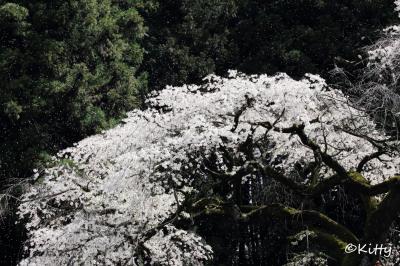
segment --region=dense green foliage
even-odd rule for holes
[[[137,93],[145,84],[142,78],[135,73],[142,60],[143,50],[138,43],[145,33],[143,21],[135,5],[128,5],[122,1],[74,1],[17,1],[17,3],[0,3],[0,78],[1,82],[0,99],[0,122],[1,128],[0,153],[0,176],[6,175],[15,177],[24,176],[38,158],[48,152],[53,152],[87,135],[95,133],[112,124],[126,111],[138,106]]]
[[[145,7],[141,1],[109,0],[82,0],[30,1],[18,0],[11,3],[0,1],[0,186],[1,190],[15,182],[14,178],[23,178],[31,174],[32,168],[56,151],[71,144],[85,136],[98,132],[104,128],[111,126],[127,111],[137,107],[140,103],[137,96],[146,85],[145,76],[138,74],[137,69],[142,61],[143,51],[139,43],[144,35],[146,29],[139,11]],[[14,224],[13,217],[7,217],[3,222],[4,238],[0,239],[0,261],[9,265],[15,254],[18,250],[10,241],[18,242],[19,238],[14,231],[19,229],[9,227]]]
[[[223,75],[228,68],[235,69],[248,73],[266,73],[285,72],[294,77],[300,77],[306,72],[325,74],[334,67],[334,63],[342,64],[343,62],[356,60],[359,53],[357,49],[370,44],[378,35],[380,30],[395,20],[394,5],[392,0],[365,1],[359,0],[298,0],[294,1],[282,0],[269,1],[245,0],[227,0],[223,1],[209,0],[192,1],[186,0],[161,1],[159,10],[146,18],[150,31],[145,44],[146,49],[144,69],[148,71],[152,88],[161,88],[166,84],[181,84],[199,81],[205,74],[215,72]]]

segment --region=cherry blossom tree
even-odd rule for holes
[[[223,217],[239,223],[246,223],[265,217],[292,224],[293,234],[289,242],[300,244],[306,240],[317,244],[315,249],[300,256],[302,262],[313,261],[321,265],[329,260],[345,266],[377,261],[379,257],[344,253],[347,243],[388,243],[391,230],[400,210],[400,163],[397,139],[380,132],[367,114],[350,106],[346,97],[339,91],[330,89],[319,76],[309,75],[297,82],[284,74],[249,76],[231,71],[229,77],[207,76],[203,85],[185,85],[181,87],[169,87],[149,97],[147,110],[131,112],[120,126],[83,140],[72,147],[60,152],[48,169],[37,170],[33,182],[21,199],[20,218],[26,220],[29,239],[26,244],[26,257],[19,265],[203,265],[213,260],[213,249],[196,230],[195,222],[206,217]],[[364,203],[365,220],[361,234],[357,234],[324,213],[317,204],[305,206],[304,202],[313,202],[327,191],[334,191],[340,188],[348,189]],[[279,194],[269,187],[272,181],[286,189],[286,195],[294,195],[299,200],[291,202],[281,199]],[[385,258],[388,263],[395,263],[398,246],[394,246],[391,258]],[[302,265],[293,260],[291,265]]]
[[[363,107],[364,110],[372,115],[381,127],[393,134],[399,135],[400,129],[400,92],[399,88],[400,72],[400,25],[395,25],[387,28],[383,31],[382,36],[378,41],[366,48],[366,67],[362,69],[362,75],[352,87],[351,91],[357,95],[357,99],[358,105]],[[400,10],[400,1],[395,0],[395,10],[398,14]]]

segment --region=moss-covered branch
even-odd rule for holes
[[[327,216],[317,211],[311,210],[300,210],[279,204],[269,204],[271,205],[255,206],[241,206],[240,208],[243,212],[241,217],[245,220],[252,219],[255,217],[264,216],[273,218],[278,219],[285,219],[289,221],[294,225],[301,226],[305,225],[317,228],[338,237],[341,241],[346,242],[358,242],[358,239],[352,232],[342,225],[333,220]]]
[[[382,243],[386,239],[389,229],[393,222],[398,216],[400,212],[400,187],[393,187],[390,191],[385,197],[382,201],[377,207],[370,215],[367,220],[366,225],[364,231],[364,241],[371,243]]]
[[[350,179],[346,181],[345,185],[346,185],[354,190],[355,192],[371,196],[383,194],[388,192],[392,189],[400,186],[400,176],[395,176],[388,179],[378,184],[374,185],[370,185],[366,180],[360,173],[356,172],[351,172],[349,173]]]
[[[326,254],[330,257],[335,260],[336,263],[340,263],[342,261],[345,250],[347,244],[335,236],[331,234],[327,233],[316,228],[308,228],[308,229],[299,233],[294,236],[288,238],[290,242],[298,241],[298,235],[307,235],[307,239],[302,238],[300,243],[304,242],[304,240],[309,241],[307,245],[311,244],[313,246],[312,249],[315,249]]]
[[[306,226],[314,232],[314,236],[323,251],[342,265],[349,266],[359,266],[366,254],[345,254],[345,248],[348,243],[356,244],[361,243],[383,243],[394,220],[400,212],[400,176],[395,176],[375,185],[371,185],[365,177],[360,173],[369,161],[377,158],[385,152],[383,148],[385,144],[368,139],[378,147],[378,151],[363,158],[356,167],[357,172],[347,171],[337,160],[309,138],[304,131],[304,125],[297,125],[287,128],[277,128],[273,125],[266,123],[261,126],[284,133],[296,134],[303,144],[312,150],[324,164],[333,170],[335,174],[328,178],[315,182],[310,185],[301,184],[277,170],[271,165],[264,164],[261,160],[249,161],[237,171],[219,176],[230,182],[239,180],[245,175],[256,172],[264,176],[270,177],[299,195],[307,197],[315,197],[340,185],[359,195],[364,204],[364,208],[366,212],[366,224],[361,239],[354,235],[349,229],[316,210],[300,210],[279,204],[272,204],[257,206],[244,206],[239,204],[227,203],[218,198],[204,198],[193,204],[190,211],[193,218],[205,215],[219,215],[231,218],[239,222],[246,222],[263,217],[287,221],[294,227],[301,230]],[[375,196],[384,194],[388,193],[380,203]],[[368,261],[374,261],[378,258],[368,257]]]
[[[336,237],[343,242],[358,242],[358,238],[348,229],[320,212],[312,210],[300,210],[280,204],[273,204],[257,206],[247,205],[238,206],[231,203],[227,203],[217,198],[203,198],[193,204],[189,211],[194,219],[195,218],[205,215],[222,215],[236,219],[237,221],[246,222],[253,219],[256,219],[262,216],[274,219],[284,219],[290,222],[296,227],[308,226],[317,228]]]

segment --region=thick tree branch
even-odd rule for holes
[[[351,172],[350,174],[349,172],[350,179],[346,181],[345,185],[346,185],[357,192],[365,195],[372,196],[378,195],[386,193],[395,188],[396,188],[400,187],[400,176],[396,176],[392,177],[387,180],[375,185],[370,185],[360,173],[356,172]]]
[[[294,225],[300,227],[305,225],[317,228],[324,231],[335,235],[344,242],[358,243],[358,239],[350,230],[336,222],[322,213],[312,210],[300,210],[279,204],[273,204],[257,206],[251,205],[247,205],[237,206],[230,203],[226,203],[220,199],[216,198],[203,198],[192,205],[192,209],[189,211],[194,219],[195,218],[205,215],[220,215],[233,218],[238,221],[246,222],[252,219],[256,219],[262,216],[277,219],[285,219]]]
[[[337,185],[343,184],[355,189],[360,193],[371,196],[386,193],[392,188],[400,183],[399,177],[395,177],[376,185],[372,186],[365,182],[365,178],[359,178],[359,171],[355,173],[348,173],[344,167],[330,155],[322,151],[319,145],[309,139],[304,130],[305,126],[303,125],[296,125],[286,128],[277,128],[278,131],[285,133],[297,134],[304,145],[305,145],[321,156],[321,160],[329,167],[334,170],[337,174],[331,178],[322,181],[312,188],[302,186],[298,184],[269,167],[264,167],[264,171],[271,176],[293,190],[302,194],[312,194],[316,195]],[[375,158],[376,158],[385,153],[383,148],[381,145],[383,142],[359,134],[353,133],[356,136],[364,138],[373,143],[379,148],[379,151],[363,158],[357,168],[358,170],[362,169],[366,163]]]
[[[274,179],[295,192],[300,195],[309,196],[316,196],[329,190],[338,185],[343,185],[354,190],[356,192],[365,195],[369,196],[373,196],[383,194],[389,192],[393,188],[400,187],[400,176],[396,176],[392,177],[387,180],[375,185],[370,185],[360,173],[356,172],[351,172],[347,173],[348,178],[336,174],[330,177],[319,182],[314,186],[307,186],[299,184],[292,179],[288,177],[277,171],[270,166],[261,166],[260,164],[259,168],[263,174],[270,177]]]
[[[315,228],[309,228],[309,229],[301,232],[298,234],[308,234],[308,240],[306,241],[311,241],[313,245],[318,247],[317,250],[323,252],[328,255],[332,258],[338,263],[343,259],[343,254],[345,254],[345,248],[347,244],[338,238],[334,235],[330,234]],[[292,237],[288,237],[290,241],[297,241],[296,236]],[[304,239],[301,241],[304,242]]]
[[[398,216],[400,212],[400,187],[396,186],[390,190],[390,191],[382,201],[377,207],[375,211],[372,212],[367,221],[365,228],[364,239],[367,243],[369,241],[378,242],[384,242],[387,236],[389,229],[393,222]],[[400,180],[400,177],[397,179]]]
[[[338,185],[343,184],[346,179],[345,177],[336,174],[313,185],[308,186],[297,183],[293,179],[288,177],[274,169],[270,166],[264,166],[260,164],[259,167],[260,171],[265,175],[270,177],[274,179],[293,191],[294,192],[300,195],[307,196],[316,196],[321,194],[329,190]]]
[[[283,174],[274,169],[270,166],[264,166],[260,164],[259,163],[258,168],[263,175],[266,176],[270,177],[292,190],[298,194],[303,195],[307,195],[308,193],[307,194],[308,187],[304,185],[296,183],[292,178],[287,177]]]
[[[347,177],[347,172],[344,167],[331,156],[322,150],[320,146],[314,142],[305,134],[304,130],[305,126],[304,124],[294,125],[290,127],[284,128],[277,127],[272,125],[268,122],[260,122],[256,124],[264,127],[269,130],[273,129],[275,131],[284,133],[289,134],[297,134],[303,144],[321,156],[321,160],[329,167],[333,169],[336,173],[342,176]],[[320,120],[316,119],[309,122],[314,124]]]
[[[396,186],[390,190],[390,191],[382,201],[370,214],[367,218],[366,224],[364,230],[364,236],[361,242],[366,244],[373,243],[379,244],[380,243],[385,243],[390,228],[394,221],[398,216],[400,212],[400,187]],[[353,265],[361,265],[362,256],[352,253],[345,256],[342,262],[342,266]],[[370,261],[374,262],[379,258],[375,256],[370,256]]]
[[[298,135],[302,143],[317,153],[321,155],[321,160],[329,167],[335,171],[338,175],[345,177],[348,177],[347,172],[344,167],[331,156],[321,150],[320,146],[307,137],[304,131],[305,125],[303,124],[301,125],[295,125],[290,128],[285,129],[289,133],[293,133]]]
[[[364,157],[360,162],[357,167],[357,172],[362,172],[365,165],[370,161],[377,158],[382,155],[385,154],[385,151],[381,150],[378,151]]]
[[[345,227],[341,225],[325,215],[319,212],[312,210],[300,210],[279,204],[269,204],[271,205],[255,206],[241,206],[240,210],[248,211],[242,214],[242,219],[246,220],[260,215],[268,217],[290,219],[291,222],[298,225],[305,225],[315,227],[320,229],[326,232],[331,233],[339,237],[343,241],[354,242],[358,242],[358,238],[349,230]]]

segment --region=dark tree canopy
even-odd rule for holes
[[[237,1],[233,0],[218,1],[212,0],[191,1],[187,0],[170,0],[166,1],[160,1],[157,10],[146,17],[146,22],[149,26],[149,34],[144,43],[146,51],[143,68],[149,73],[150,81],[150,87],[154,89],[162,89],[165,85],[180,84],[201,80],[204,76],[220,69],[225,71],[233,66],[232,57],[236,56],[236,44],[231,42],[231,28],[238,11]]]
[[[239,45],[239,59],[237,63],[245,72],[263,72],[272,73],[278,71],[286,72],[292,76],[299,77],[307,73],[325,73],[333,68],[336,57],[348,60],[356,60],[360,48],[370,43],[379,34],[378,30],[383,28],[396,18],[393,11],[394,5],[391,0],[369,1],[357,0],[353,1],[317,0],[299,0],[293,1],[281,0],[279,1],[243,1],[238,17],[241,18],[235,29],[234,42]]]
[[[86,136],[113,125],[127,111],[138,107],[140,103],[137,96],[146,85],[145,76],[138,74],[137,70],[143,58],[143,50],[139,43],[145,33],[145,26],[139,10],[146,8],[141,1],[110,0],[48,1],[31,1],[17,0],[12,3],[0,0],[0,190],[5,189],[10,184],[16,184],[15,178],[24,178],[30,175],[33,167],[61,148],[68,146]],[[4,234],[0,231],[1,236],[0,245],[0,261],[9,263],[9,252],[17,252],[18,248],[12,246],[9,242],[11,238],[18,238],[10,226],[14,225],[13,217],[4,220]]]
[[[145,33],[143,21],[135,5],[127,5],[127,1],[108,1],[17,1],[13,3],[0,2],[0,79],[2,83],[0,93],[0,123],[1,127],[0,146],[0,176],[10,176],[17,177],[26,175],[38,158],[91,134],[98,132],[102,129],[114,124],[116,120],[127,111],[137,107],[139,103],[137,96],[145,84],[143,78],[137,74],[137,69],[142,61],[143,50],[138,43]]]
[[[300,77],[308,72],[325,74],[334,67],[334,63],[345,64],[358,59],[359,49],[370,44],[378,35],[380,30],[395,20],[394,5],[392,0],[366,1],[306,0],[285,1],[227,0],[223,1],[209,0],[192,1],[184,0],[160,1],[158,11],[145,18],[151,30],[145,42],[146,54],[144,67],[149,73],[151,87],[159,89],[168,84],[178,85],[198,81],[207,73],[225,74],[227,69],[236,69],[248,73],[268,73],[285,72],[294,77]]]

